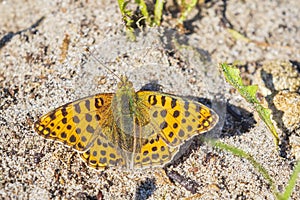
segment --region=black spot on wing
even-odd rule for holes
[[[89,112],[90,110],[90,101],[89,100],[85,100],[85,107],[86,107]]]
[[[177,100],[173,98],[172,97],[171,104],[171,108],[173,109],[177,104]]]
[[[161,102],[162,106],[165,106],[166,102],[166,96],[162,96],[161,98]]]

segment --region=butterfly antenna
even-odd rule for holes
[[[121,79],[114,71],[109,68],[99,59],[90,51],[89,47],[87,47],[86,50],[94,59],[98,62],[107,70],[121,81]]]

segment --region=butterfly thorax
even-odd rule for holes
[[[121,81],[118,85],[118,88],[113,98],[111,107],[113,111],[113,115],[114,119],[116,122],[120,122],[120,126],[121,130],[128,134],[132,133],[132,126],[130,126],[129,122],[132,122],[132,119],[135,111],[136,105],[135,106],[136,101],[136,99],[135,101],[136,95],[134,89],[131,82],[129,81],[128,80],[126,76],[121,76]]]

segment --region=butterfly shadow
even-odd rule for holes
[[[135,196],[135,200],[145,200],[149,198],[154,192],[156,189],[156,182],[154,178],[146,178],[146,180],[141,182],[136,190]]]

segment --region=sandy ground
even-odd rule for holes
[[[137,90],[144,86],[159,85],[162,91],[178,95],[199,98],[210,105],[220,115],[220,121],[217,127],[206,135],[235,146],[249,153],[268,170],[280,193],[284,190],[295,163],[295,156],[291,148],[291,137],[300,138],[298,106],[287,112],[290,107],[287,102],[279,107],[273,102],[270,106],[278,120],[277,127],[284,147],[280,156],[274,144],[272,136],[247,102],[227,84],[219,73],[218,63],[240,61],[243,80],[247,83],[259,84],[261,95],[268,96],[267,101],[272,102],[276,94],[294,96],[294,106],[299,102],[299,79],[300,43],[300,6],[298,0],[284,1],[228,1],[225,7],[223,1],[212,1],[204,7],[191,13],[187,25],[192,31],[184,37],[175,31],[175,20],[165,14],[162,28],[147,30],[139,34],[136,43],[127,40],[116,1],[79,1],[62,3],[61,1],[0,1],[0,99],[0,154],[0,197],[4,199],[198,199],[275,199],[267,182],[248,161],[212,147],[202,142],[196,137],[188,143],[174,162],[162,169],[149,169],[132,171],[110,168],[102,172],[87,167],[73,150],[56,142],[46,140],[33,131],[32,124],[40,116],[63,104],[91,94],[116,91],[117,78],[85,51],[86,46],[92,49],[93,55],[118,75],[127,74]],[[251,42],[240,39],[236,40],[228,30],[229,26],[250,38]],[[300,183],[299,179],[291,199],[300,199]],[[274,60],[287,61],[288,68],[276,61],[274,65],[269,65]]]

